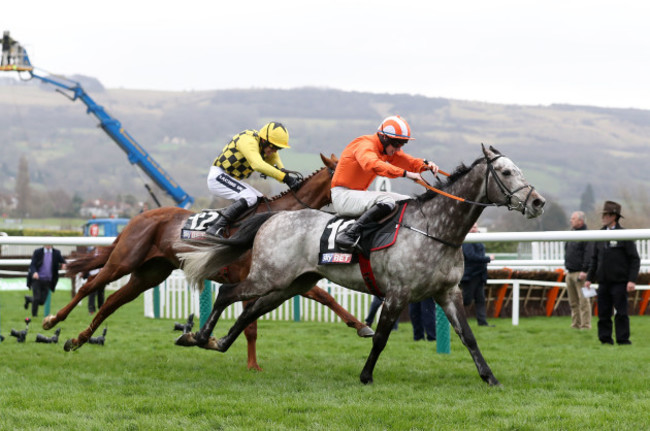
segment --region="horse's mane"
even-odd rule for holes
[[[287,194],[292,190],[288,189],[279,194],[270,198],[267,199],[271,202],[272,202],[279,199]],[[303,179],[302,183],[304,184],[306,182],[315,175],[324,169],[327,169],[327,167],[322,167],[315,171],[311,174]]]
[[[444,181],[438,177],[435,187],[442,190],[449,188],[449,187],[471,171],[475,166],[485,161],[485,157],[479,157],[469,166],[462,163],[458,166],[455,169]],[[439,196],[439,194],[428,189],[426,192],[415,197],[415,200],[419,202],[425,202]],[[502,154],[492,147],[492,151],[496,154]]]

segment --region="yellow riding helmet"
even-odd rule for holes
[[[289,139],[289,135],[287,130],[281,123],[277,122],[271,122],[264,125],[259,132],[259,136],[263,139],[269,142],[275,146],[279,148],[290,148],[288,143]]]

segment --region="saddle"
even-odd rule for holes
[[[205,238],[208,236],[206,232],[209,227],[216,223],[218,219],[222,216],[220,212],[223,208],[219,209],[204,209],[199,212],[188,217],[181,229],[180,236],[181,240],[200,240]],[[237,223],[247,218],[256,212],[259,205],[263,202],[265,198],[261,197],[254,206],[251,207],[247,210],[236,220],[231,224],[231,228],[236,226]]]
[[[357,263],[360,255],[368,260],[371,252],[389,247],[395,243],[407,202],[399,202],[395,209],[385,218],[379,222],[369,224],[363,228],[358,245],[358,249],[352,252],[339,249],[335,243],[335,238],[338,233],[346,229],[355,219],[340,217],[336,216],[329,220],[321,236],[320,244],[319,261],[319,265]]]
[[[351,252],[340,250],[335,243],[335,236],[355,220],[335,216],[328,222],[321,236],[319,258],[319,265],[358,263],[365,284],[370,293],[379,297],[385,297],[376,282],[370,262],[370,253],[379,250],[392,246],[395,242],[401,226],[404,213],[407,205],[407,201],[400,201],[393,212],[382,221],[370,224],[362,230],[360,240],[358,244],[359,251]]]

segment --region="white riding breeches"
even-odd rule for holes
[[[371,207],[377,203],[384,203],[394,207],[396,202],[402,200],[409,199],[410,196],[390,192],[354,190],[339,186],[331,189],[332,204],[335,212],[340,216],[347,217],[358,217]]]
[[[241,198],[245,199],[249,207],[253,206],[263,194],[248,184],[236,179],[229,175],[220,167],[212,166],[207,177],[207,186],[211,193],[217,196],[235,201]]]

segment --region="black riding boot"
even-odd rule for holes
[[[356,246],[360,238],[360,235],[362,228],[371,223],[379,221],[390,213],[394,207],[384,203],[377,203],[360,216],[357,221],[352,224],[344,231],[336,235],[335,242],[337,246],[344,250],[351,250]]]
[[[216,223],[207,229],[206,233],[213,236],[223,237],[223,230],[232,222],[238,219],[248,208],[248,204],[244,198],[241,198],[231,204],[231,205],[220,211],[221,217],[219,217]]]
[[[25,300],[24,305],[24,309],[27,310],[29,306],[29,304],[33,302],[33,297],[31,296],[25,295],[24,298]]]

